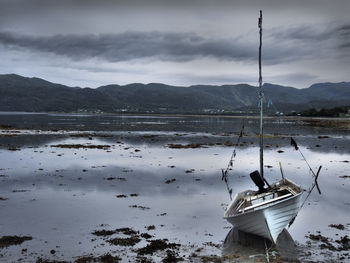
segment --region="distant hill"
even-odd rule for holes
[[[115,104],[115,100],[102,93],[90,88],[74,88],[52,83],[38,78],[28,78],[12,74],[10,75],[0,75],[0,111],[20,111],[43,112],[51,111],[68,112],[76,111],[79,109],[85,109],[90,110],[99,109],[107,111],[112,111]]]
[[[256,112],[258,104],[258,93],[257,88],[246,84],[228,85],[217,86],[213,85],[196,85],[188,87],[172,86],[159,83],[142,84],[138,83],[123,85],[112,85],[102,86],[96,89],[87,88],[71,87],[53,83],[37,78],[28,78],[13,74],[8,75],[0,75],[0,111],[57,112],[105,112],[114,113],[118,112],[161,113],[231,113],[240,111],[249,112]],[[350,105],[350,82],[343,82],[339,83],[317,83],[306,89],[299,89],[266,83],[263,87],[266,101],[269,106],[267,110],[271,113],[278,111],[287,113],[293,111],[300,111],[312,108],[330,108]]]

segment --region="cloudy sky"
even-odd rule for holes
[[[72,86],[91,87],[114,83],[116,84],[161,82],[172,85],[217,84],[247,83],[257,85],[258,79],[258,32],[257,21],[259,10],[263,9],[263,81],[300,88],[305,88],[316,82],[334,82],[349,81],[350,55],[350,0],[251,0],[191,0],[141,0],[137,1],[101,0],[0,0],[0,74],[14,73],[30,77],[37,77]]]

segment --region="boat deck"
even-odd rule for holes
[[[226,213],[226,216],[230,216],[242,214],[259,209],[273,203],[289,198],[298,194],[303,190],[293,183],[288,180],[284,179],[274,184],[272,184],[270,189],[265,192],[261,193],[255,191],[249,190],[240,193],[236,196],[235,200],[231,205]]]

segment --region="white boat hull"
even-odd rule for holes
[[[295,217],[299,211],[300,207],[302,192],[286,199],[262,206],[257,209],[253,211],[235,215],[231,216],[224,216],[228,221],[237,228],[245,232],[255,234],[267,238],[275,243],[279,235],[282,231],[291,221]]]

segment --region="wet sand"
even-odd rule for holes
[[[50,117],[45,126],[41,118],[27,122],[27,127],[16,125],[14,119],[22,117],[0,119],[0,158],[0,205],[1,211],[0,228],[4,243],[0,243],[0,262],[188,262],[266,262],[265,243],[261,248],[261,240],[254,245],[242,242],[248,239],[240,237],[222,217],[229,202],[229,196],[221,179],[220,169],[226,166],[238,136],[242,122],[236,118],[186,117],[151,117],[117,118],[98,116],[88,120],[83,117],[61,115]],[[324,165],[320,177],[321,197],[315,192],[298,216],[295,222],[277,245],[270,248],[269,262],[348,262],[349,258],[349,237],[350,226],[348,193],[350,169],[349,164],[350,159],[346,120],[341,120],[339,127],[334,120],[321,120],[319,125],[313,121],[286,119],[268,119],[265,140],[265,164],[269,182],[280,178],[278,161],[282,161],[286,176],[308,189],[312,182],[306,165],[290,145],[290,135],[295,138],[313,168]],[[255,119],[247,119],[243,138],[237,149],[237,156],[229,180],[234,192],[256,187],[249,179],[249,173],[257,167],[258,139],[255,131],[256,123]],[[107,122],[112,123],[113,129],[103,129]],[[99,123],[98,129],[90,130],[94,123]],[[323,127],[331,121],[334,125]]]

